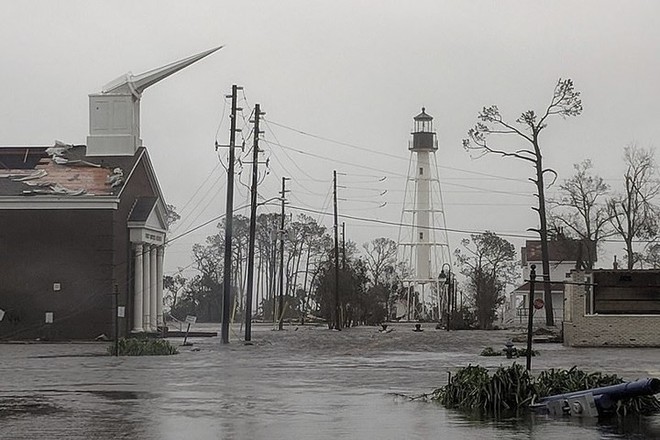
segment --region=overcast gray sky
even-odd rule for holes
[[[412,118],[424,106],[433,117],[439,140],[438,156],[448,228],[523,235],[539,221],[529,208],[534,190],[526,180],[531,170],[526,163],[489,156],[473,161],[460,144],[483,105],[497,104],[505,116],[514,119],[527,108],[540,110],[548,103],[557,78],[572,78],[582,94],[584,113],[577,118],[552,120],[542,139],[546,165],[559,171],[560,179],[570,177],[573,164],[591,157],[597,170],[616,190],[621,183],[623,147],[633,141],[644,147],[660,143],[658,100],[660,93],[660,2],[651,1],[342,1],[76,1],[2,1],[0,92],[0,145],[47,145],[57,140],[83,144],[88,133],[88,95],[129,70],[136,74],[221,44],[226,48],[148,89],[142,98],[142,136],[151,156],[168,203],[178,206],[182,217],[177,234],[223,213],[225,175],[214,149],[214,141],[228,142],[227,95],[233,83],[245,87],[245,119],[257,101],[267,113],[266,139],[291,148],[262,143],[272,166],[259,191],[265,198],[276,196],[282,176],[291,177],[291,204],[326,211],[325,197],[331,187],[332,169],[343,173],[340,212],[394,222],[400,219]],[[188,264],[191,244],[214,232],[212,225],[175,242],[168,250],[166,273]],[[360,243],[379,236],[397,237],[398,228],[347,219],[347,238]],[[276,124],[383,153],[376,154],[298,134]],[[239,183],[235,198],[237,206],[246,203],[247,191]],[[450,233],[451,248],[457,247],[465,234]],[[387,195],[359,188],[388,189]],[[612,256],[604,256],[601,263],[610,266]],[[250,166],[246,166],[242,180],[247,183]],[[319,217],[329,227],[332,217]],[[511,238],[518,248],[524,239]]]

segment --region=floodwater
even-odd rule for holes
[[[424,324],[424,332],[412,332],[412,324],[396,324],[391,333],[379,333],[377,328],[367,327],[331,331],[324,327],[285,327],[285,331],[273,331],[269,325],[254,325],[252,346],[243,344],[235,327],[230,345],[221,345],[218,338],[194,338],[192,347],[180,347],[180,355],[157,357],[105,357],[106,344],[0,344],[0,439],[346,439],[543,439],[660,438],[660,416],[633,419],[626,422],[552,418],[540,415],[500,420],[477,420],[433,403],[405,398],[430,392],[447,381],[447,372],[471,363],[494,367],[515,361],[477,356],[486,345],[499,349],[513,334],[508,332],[445,332]],[[574,349],[555,344],[537,344],[541,354],[533,359],[534,369],[578,366],[583,369],[618,373],[628,379],[660,375],[660,349]]]

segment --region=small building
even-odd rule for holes
[[[118,335],[123,336],[131,333],[156,332],[163,326],[163,267],[167,225],[167,207],[148,153],[140,138],[139,103],[144,89],[213,52],[216,48],[137,76],[128,74],[107,85],[101,93],[90,95],[90,130],[86,145],[69,145],[59,142],[52,146],[0,147],[0,242],[0,339],[92,339],[102,335],[113,338],[116,318]]]
[[[571,271],[575,269],[582,255],[587,255],[584,246],[584,242],[580,240],[564,239],[548,241],[548,246],[552,302],[555,321],[557,325],[562,321],[564,313],[564,294],[565,290],[564,281],[570,280]],[[505,304],[505,320],[503,324],[507,326],[526,326],[528,321],[528,300],[531,284],[527,281],[511,292]],[[523,280],[529,280],[531,266],[536,265],[536,278],[534,298],[544,298],[543,273],[541,246],[541,241],[528,240],[521,250],[521,264],[523,271]],[[545,325],[545,312],[542,308],[534,313],[534,325]],[[595,246],[591,245],[590,255],[596,255]]]
[[[660,346],[660,270],[600,270],[574,271],[571,278],[572,284],[566,285],[566,310],[564,322],[564,344],[570,346]]]

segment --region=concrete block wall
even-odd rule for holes
[[[660,347],[660,315],[585,315],[585,296],[588,291],[588,287],[583,285],[566,285],[566,318],[563,325],[564,339],[564,345],[573,346],[611,346],[634,347]],[[572,281],[576,283],[585,283],[585,272],[572,272]]]

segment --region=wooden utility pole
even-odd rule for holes
[[[334,210],[334,254],[335,276],[335,316],[335,329],[341,330],[341,318],[339,296],[339,253],[338,230],[337,192],[337,173],[335,169],[333,172],[333,188]]]
[[[237,102],[237,91],[243,88],[233,84],[231,97],[232,101],[231,107],[230,124],[229,163],[228,162],[227,181],[226,212],[225,219],[225,238],[223,284],[223,304],[222,313],[221,342],[225,344],[229,343],[230,307],[231,309],[231,275],[232,253],[233,201],[234,177],[235,145]]]
[[[270,298],[272,302],[272,322],[275,323],[276,321],[276,300],[277,296],[276,292],[277,278],[276,266],[277,262],[277,242],[279,234],[275,233],[272,237],[272,260],[271,271],[270,294],[271,294]]]
[[[279,288],[278,321],[279,319],[278,328],[279,330],[283,330],[284,309],[284,240],[285,233],[284,229],[285,221],[285,197],[286,191],[285,186],[287,178],[282,176],[281,203],[281,218],[279,234],[280,236],[280,252],[279,271]]]
[[[342,222],[342,270],[346,270],[346,255],[345,236],[345,222]]]
[[[251,211],[249,229],[248,264],[246,301],[245,310],[245,341],[251,341],[252,296],[253,292],[254,272],[255,245],[257,200],[258,171],[259,139],[260,132],[259,128],[260,124],[260,118],[263,114],[260,109],[260,105],[256,104],[254,110],[253,154],[252,171],[251,196]]]

